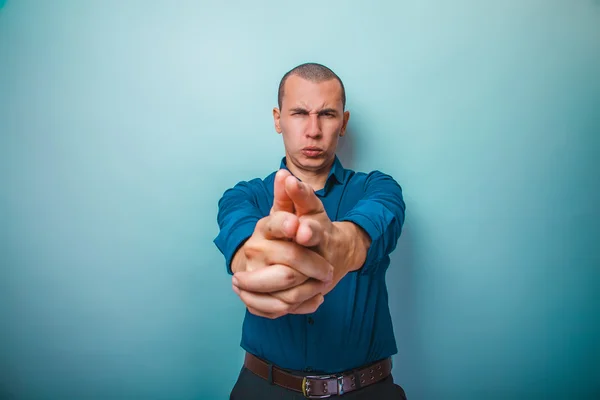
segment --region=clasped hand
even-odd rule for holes
[[[253,314],[272,319],[288,314],[305,314],[315,312],[324,300],[324,296],[346,273],[334,268],[334,264],[342,264],[335,238],[339,236],[339,230],[328,217],[322,203],[308,184],[300,182],[286,170],[281,170],[276,174],[274,186],[274,202],[269,216],[259,220],[253,234],[235,255],[233,263],[236,267],[232,282],[233,289]]]

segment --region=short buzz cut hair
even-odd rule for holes
[[[295,67],[283,76],[279,85],[278,96],[278,103],[279,109],[281,109],[284,95],[284,89],[285,83],[290,76],[295,75],[312,82],[317,83],[333,79],[337,80],[340,84],[341,88],[341,94],[343,109],[345,109],[346,97],[344,85],[338,75],[334,73],[331,69],[323,65],[316,63],[305,63]]]

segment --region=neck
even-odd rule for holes
[[[288,156],[286,160],[286,165],[292,174],[298,178],[303,182],[311,186],[314,191],[317,191],[323,189],[327,180],[330,171],[333,165],[334,159],[332,159],[325,165],[321,169],[317,170],[307,170],[297,167]]]

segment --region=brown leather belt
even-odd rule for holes
[[[392,367],[391,357],[362,368],[347,372],[334,375],[304,376],[294,375],[268,363],[255,356],[250,353],[246,352],[244,366],[251,371],[260,377],[277,385],[303,394],[307,398],[327,398],[336,395],[341,395],[381,381],[390,375]]]

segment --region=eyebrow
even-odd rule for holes
[[[304,113],[308,113],[308,110],[305,109],[300,107],[295,107],[297,108],[292,108],[290,111],[290,112],[295,113],[299,112]]]
[[[337,111],[333,108],[326,108],[321,110],[317,113],[320,115],[327,114],[332,114],[337,115]],[[305,109],[301,107],[291,108],[290,112],[295,113],[308,113],[308,110]]]
[[[337,110],[332,108],[326,108],[319,111],[319,113],[320,115],[325,114],[332,114],[336,115],[337,114]]]

